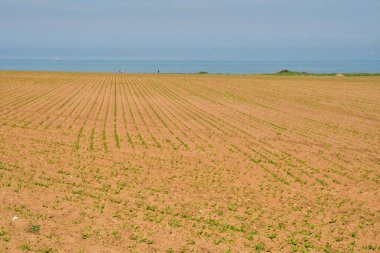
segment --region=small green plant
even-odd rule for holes
[[[237,209],[237,208],[236,204],[230,203],[232,204],[229,204],[227,208],[229,209],[227,210],[234,211],[234,213]]]
[[[113,217],[116,218],[121,218],[121,215],[119,211],[115,211],[117,212],[113,213]]]
[[[31,233],[38,234],[40,231],[40,225],[36,224],[30,224],[28,227],[27,231]]]
[[[311,243],[312,242],[307,241],[304,243],[304,247],[308,249],[316,247]]]
[[[324,251],[326,253],[330,253],[332,250],[332,244],[328,242],[327,242],[325,246]]]
[[[258,234],[258,232],[256,231],[252,231],[254,232],[250,232],[246,234],[246,239],[250,240],[251,242],[253,239],[254,235]]]
[[[295,246],[298,244],[298,240],[294,238],[291,238],[289,241],[289,243]]]
[[[363,246],[362,249],[366,250],[370,250],[375,251],[380,250],[380,246],[376,245],[365,245],[367,246]]]
[[[23,243],[20,248],[21,250],[26,251],[30,251],[31,249],[30,245],[27,243]]]
[[[39,252],[44,253],[50,253],[54,252],[54,249],[52,248],[42,248],[44,249],[40,249]]]
[[[121,239],[121,233],[117,231],[113,231],[113,233],[112,233],[115,238],[117,239]]]
[[[274,239],[278,236],[277,235],[276,233],[269,233],[267,234],[268,238],[273,239]]]
[[[170,225],[168,226],[175,227],[180,227],[181,225],[180,226],[180,221],[176,219],[172,219],[170,220],[169,220],[168,224]]]
[[[103,129],[102,134],[102,138],[104,149],[107,153],[108,151],[108,147],[106,138],[106,134],[105,129]]]
[[[91,237],[92,235],[89,233],[83,233],[82,235],[82,239],[87,239]]]
[[[265,250],[266,245],[265,244],[264,242],[261,242],[255,245],[255,249],[258,251],[262,251]]]

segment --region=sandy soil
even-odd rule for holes
[[[0,71],[0,252],[251,252],[260,251],[283,252],[347,252],[380,251],[380,77],[291,77],[244,75],[182,75],[28,72]]]

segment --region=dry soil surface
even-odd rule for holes
[[[306,251],[345,252],[380,251],[380,77],[322,77],[306,76],[288,77],[257,75],[190,75],[32,72],[0,71],[0,252],[244,252],[267,251],[275,252]]]

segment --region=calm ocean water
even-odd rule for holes
[[[116,72],[120,70],[124,72],[157,72],[158,69],[162,73],[192,73],[201,71],[205,71],[211,73],[272,73],[284,69],[317,73],[336,72],[380,72],[380,60],[358,61],[261,61],[239,60],[144,60],[40,60],[0,59],[0,69],[7,70],[42,70],[75,71]]]

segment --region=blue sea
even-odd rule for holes
[[[0,59],[0,69],[5,70],[37,70],[60,71],[77,71],[100,72],[116,72],[121,71],[125,72],[154,73],[160,70],[161,73],[193,73],[201,71],[205,71],[211,73],[273,73],[285,69],[296,71],[302,71],[316,73],[321,73],[368,72],[366,73],[380,72],[380,60],[354,61],[277,61],[237,60],[76,60],[54,59],[45,60],[39,59]]]

